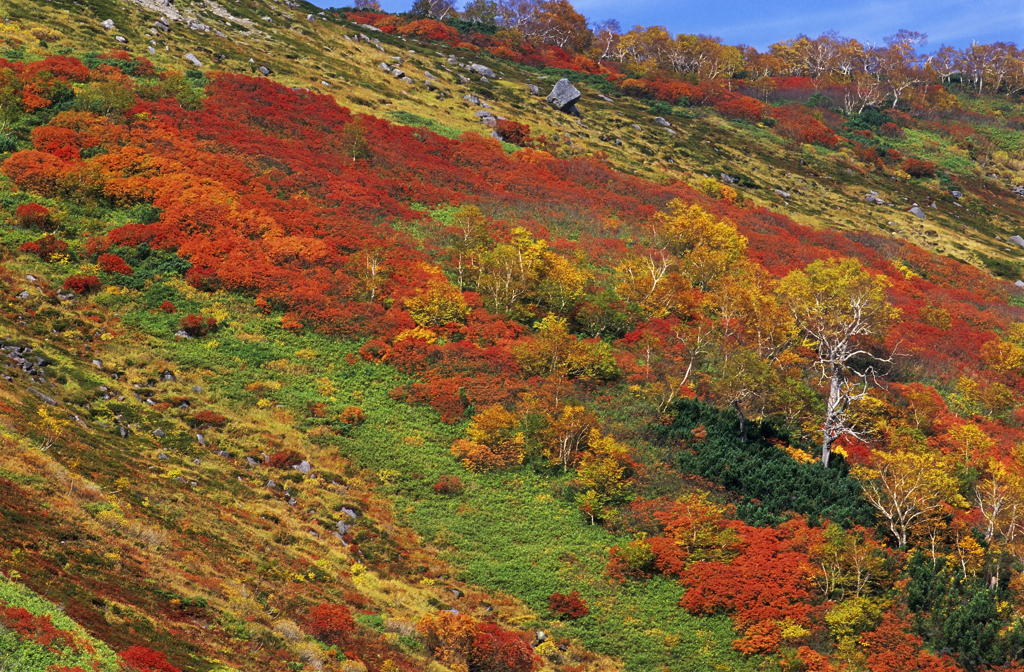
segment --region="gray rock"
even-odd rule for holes
[[[26,300],[30,298],[30,294],[26,289],[16,295],[18,299]]]
[[[643,128],[638,125],[634,123],[632,126],[636,131],[638,131],[642,132]]]
[[[202,392],[202,388],[198,386],[194,386],[191,388],[193,392],[197,393],[201,393]]]
[[[165,436],[165,432],[161,429],[158,428],[151,433],[157,438],[164,438]]]
[[[865,198],[870,203],[877,205],[884,205],[887,203],[876,195],[874,195],[869,193]]]
[[[58,405],[58,402],[35,388],[30,387],[26,390],[37,397],[45,403],[49,405],[54,406]]]
[[[164,382],[172,382],[176,381],[176,377],[170,370],[166,370],[162,373],[161,377]]]
[[[95,359],[93,361],[92,359],[92,364],[95,368],[99,369],[103,369],[103,364],[101,360]],[[104,390],[102,391],[108,391],[102,388],[100,388]]]
[[[739,182],[738,178],[732,177],[724,173],[720,173],[720,178],[723,183],[728,184],[735,184]]]
[[[333,532],[333,534],[343,545],[344,546],[348,546],[348,543],[343,539],[342,535],[337,532]]]
[[[297,500],[293,497],[289,497],[288,504],[291,506],[295,506],[293,505],[297,504]]]
[[[957,190],[954,190],[950,192],[953,197],[958,199],[963,197],[963,193],[962,192]]]
[[[269,463],[270,459],[269,455],[265,453],[261,453],[261,457],[262,457],[264,463]]]
[[[192,338],[187,332],[183,330],[178,330],[180,331],[175,332],[174,336],[178,339],[188,340]]]
[[[615,138],[614,142],[616,146],[622,146],[623,143],[622,142],[620,138]]]
[[[304,474],[308,474],[311,469],[311,464],[304,460],[297,465],[293,465],[293,469],[297,470]]]
[[[340,514],[341,513],[353,519],[355,519],[358,517],[355,511],[351,509],[343,506],[340,510]]]
[[[225,34],[220,31],[216,29],[213,29],[213,31],[217,36],[221,38],[226,39],[227,37]]]
[[[174,478],[175,481],[183,485],[186,484],[186,480],[180,475]]]
[[[350,528],[344,521],[340,521],[336,524],[336,528],[339,533],[343,535],[347,533]]]
[[[415,83],[413,79],[409,77],[405,76],[407,77],[402,77],[401,80],[405,83],[410,85]]]
[[[477,64],[470,64],[469,69],[484,77],[489,78],[495,78],[496,76],[493,70],[483,65]]]
[[[564,112],[568,112],[581,97],[580,91],[573,86],[568,80],[563,78],[558,81],[554,86],[550,94],[546,97],[546,101],[554,106],[558,109]]]
[[[655,117],[653,120],[655,124],[662,126],[667,128],[671,126],[670,122],[661,117]]]
[[[424,71],[424,75],[426,79],[435,80],[437,79],[433,74],[428,71]]]
[[[202,62],[197,59],[190,51],[183,58],[191,64],[198,68],[203,66]]]
[[[382,30],[372,25],[366,24],[358,24],[360,27],[366,30],[373,32],[383,32]]]
[[[379,63],[378,68],[385,72],[390,73],[391,69],[391,68],[388,64],[384,63]]]
[[[614,100],[606,96],[601,94],[597,94],[597,97],[602,100],[606,102],[612,103],[615,101]]]
[[[485,77],[481,77],[480,80],[481,82],[486,84],[491,82]]]
[[[1017,279],[1014,283],[1015,286],[1019,288],[1024,288],[1024,281]]]
[[[30,274],[26,274],[26,279],[30,282],[35,283],[37,282],[37,278]]]
[[[261,74],[265,76],[270,76],[271,72],[268,67],[262,66],[258,66],[258,70]]]
[[[1008,240],[1013,243],[1021,247],[1024,247],[1024,238],[1018,235],[1014,235],[1016,236],[1011,236]]]
[[[403,61],[402,57],[398,56],[393,56],[389,58],[389,60],[394,61],[395,61],[396,65],[402,65]]]
[[[261,16],[261,20],[266,21],[264,22],[272,23],[273,21],[272,17],[266,16],[262,17]]]
[[[539,643],[541,643],[547,640],[548,636],[547,635],[544,631],[539,630],[535,632],[537,639]]]
[[[527,84],[526,87],[529,94],[535,96],[539,96],[541,92],[539,88],[535,85],[531,84]]]
[[[230,453],[226,452],[228,451],[217,451],[217,455],[223,458],[230,459],[231,457]]]
[[[269,479],[266,485],[267,488],[273,488],[277,487],[277,486],[276,482],[271,479],[270,481]]]
[[[306,18],[307,20],[312,22],[316,20],[316,17],[312,14],[308,14]]]
[[[202,434],[197,434],[196,437],[198,444],[204,446],[206,445],[205,439]]]
[[[774,189],[773,192],[778,195],[779,195],[785,199],[789,199],[791,196],[789,193],[779,189]]]
[[[120,43],[125,45],[128,41],[125,37],[118,35],[119,36],[115,36],[115,40]]]
[[[157,455],[158,460],[170,460],[169,456],[162,452]]]
[[[113,20],[108,19],[100,23],[100,26],[106,30],[112,30],[115,26]]]
[[[474,95],[468,94],[462,99],[474,105],[480,105],[481,101],[479,97]]]
[[[391,73],[394,77],[398,79],[403,79],[401,78],[405,77],[405,73],[401,70],[397,68],[394,68]]]
[[[248,466],[253,467],[258,466],[260,463],[255,460],[251,457],[247,455],[246,459]]]
[[[123,426],[119,425],[118,430],[119,430],[119,434],[122,439],[126,439],[131,435],[131,431]]]
[[[466,85],[470,83],[470,80],[464,76],[460,74],[458,75],[461,85]]]
[[[908,212],[918,218],[923,220],[927,219],[927,217],[923,210],[919,207],[915,205],[914,207],[910,208]]]
[[[199,466],[201,465],[201,460],[198,458],[196,458],[192,461],[194,465]]]
[[[428,79],[424,79],[424,86],[429,90],[434,91],[439,90],[438,83],[434,80]]]

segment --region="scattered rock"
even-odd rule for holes
[[[622,146],[623,143],[622,142],[620,138],[615,138],[614,143],[617,146]]]
[[[299,471],[304,474],[308,474],[311,470],[311,466],[309,462],[304,460],[297,465],[293,465],[292,468]]]
[[[158,460],[170,460],[169,456],[162,452],[157,455]]]
[[[479,97],[474,95],[468,94],[462,99],[474,105],[480,105],[481,101]]]
[[[261,20],[269,23],[272,23],[273,21],[272,17],[266,16],[262,17],[261,16]]]
[[[458,75],[461,85],[466,85],[470,83],[470,80],[464,76],[460,74]]]
[[[394,68],[391,73],[394,77],[398,79],[403,79],[401,78],[405,77],[405,73],[401,70],[397,68]]]
[[[638,125],[634,123],[632,126],[634,129],[640,132],[642,132],[643,128]]]
[[[358,517],[355,511],[351,509],[343,506],[340,510],[340,514],[341,513],[353,519],[355,519]]]
[[[1024,238],[1018,235],[1014,235],[1009,238],[1009,242],[1015,243],[1017,245],[1024,248]]]
[[[908,212],[918,218],[923,220],[927,219],[927,217],[923,210],[919,207],[915,205],[914,207],[910,208]]]
[[[293,497],[289,497],[288,504],[291,506],[295,506],[293,505],[297,504],[297,500]]]
[[[176,381],[176,377],[170,370],[166,370],[162,372],[161,377],[164,382],[172,382]]]
[[[30,274],[26,274],[26,279],[30,282],[35,283],[37,282],[37,278]]]
[[[180,331],[175,332],[174,336],[178,339],[184,340],[188,340],[192,338],[187,332],[183,330],[178,330]]]
[[[403,82],[410,85],[415,83],[413,79],[409,77],[406,76],[401,78]]]
[[[267,488],[273,488],[277,487],[277,486],[276,482],[272,480],[268,480],[268,481],[266,485]]]
[[[103,364],[101,360],[95,359],[93,361],[92,359],[92,364],[95,368],[103,370]],[[101,387],[102,391],[106,391],[105,389]]]
[[[954,190],[950,192],[953,197],[958,199],[963,197],[963,193],[958,190]]]
[[[198,444],[202,446],[205,446],[206,444],[205,440],[202,434],[197,434],[196,437]]]
[[[201,393],[202,392],[202,388],[198,386],[194,386],[191,388],[193,392],[197,393]]]
[[[493,70],[483,65],[477,64],[470,64],[469,69],[484,77],[489,78],[495,78],[496,76]]]
[[[384,63],[379,63],[378,68],[385,72],[389,73],[391,72],[391,68],[388,64]]]
[[[157,438],[164,438],[165,436],[165,432],[161,429],[158,428],[151,433]]]
[[[540,89],[536,85],[530,84],[526,84],[526,88],[529,94],[535,96],[539,96],[541,93]]]
[[[316,17],[312,14],[308,14],[306,18],[308,22],[309,21],[312,22],[316,20]]]
[[[37,397],[45,403],[52,406],[57,406],[58,402],[52,398],[38,390],[34,388],[30,387],[26,390]]]
[[[24,300],[26,300],[30,298],[29,292],[27,290],[23,290],[23,291],[17,294],[16,298]]]
[[[186,484],[186,480],[181,476],[180,475],[174,478],[175,481],[182,485]]]
[[[791,196],[791,194],[785,191],[778,189],[774,189],[773,192],[778,195],[784,198],[785,199],[789,199]]]
[[[113,20],[108,19],[100,23],[100,26],[106,30],[112,30],[115,26]]]
[[[261,74],[265,76],[269,76],[271,73],[270,69],[264,66],[260,66],[259,65],[258,70]]]
[[[667,128],[671,126],[670,122],[661,117],[655,117],[653,120],[656,124]]]
[[[204,65],[189,51],[183,58],[191,64],[198,68]]]
[[[884,205],[887,203],[876,195],[868,193],[865,198],[868,202],[877,205]]]
[[[580,91],[573,86],[568,80],[563,78],[558,81],[554,86],[551,92],[546,98],[546,102],[551,104],[563,112],[568,112],[581,97]]]
[[[1024,281],[1017,279],[1014,283],[1015,286],[1019,288],[1024,288]]]
[[[128,41],[125,37],[118,35],[119,36],[115,36],[115,40],[120,43],[125,45]]]
[[[217,455],[223,458],[230,459],[231,457],[230,453],[226,452],[228,451],[217,451]]]
[[[258,466],[260,463],[255,460],[251,457],[247,455],[246,459],[248,466],[253,467]]]
[[[720,178],[723,183],[728,184],[735,184],[739,182],[739,179],[728,175],[724,173],[720,173]]]

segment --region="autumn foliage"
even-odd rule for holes
[[[180,669],[170,664],[163,653],[141,646],[135,645],[117,654],[127,672],[181,672]]]
[[[343,605],[323,603],[312,608],[309,612],[306,619],[307,628],[312,636],[321,641],[328,644],[341,644],[356,627],[349,608]]]
[[[97,290],[101,284],[99,279],[94,275],[78,275],[68,277],[63,284],[64,289],[80,294],[88,294]]]

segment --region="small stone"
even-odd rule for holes
[[[92,359],[92,364],[95,368],[103,370],[103,364],[101,360],[95,359],[93,361]],[[101,390],[106,391],[108,390],[102,387],[101,386]]]
[[[246,459],[248,466],[253,467],[258,466],[260,463],[255,460],[251,457],[247,455]]]
[[[186,484],[186,480],[181,476],[180,475],[174,478],[175,481],[182,485]]]
[[[410,85],[415,83],[413,79],[409,77],[404,77],[400,79],[407,84],[411,84]]]
[[[353,519],[358,517],[355,511],[351,509],[343,506],[340,510],[340,514],[341,513]]]
[[[120,43],[125,44],[129,41],[124,37],[119,35],[115,36],[115,40]]]
[[[397,68],[394,68],[391,72],[391,73],[394,77],[398,79],[402,79],[405,75],[404,71],[401,70]]]
[[[231,455],[226,451],[217,451],[217,455],[221,457],[226,459],[230,459]]]
[[[164,430],[160,429],[156,429],[151,433],[157,438],[164,438],[165,434]]]
[[[791,196],[791,194],[785,191],[778,189],[773,189],[773,192],[778,195],[784,198],[785,199],[789,199]]]
[[[180,331],[175,332],[174,336],[178,339],[183,340],[189,340],[192,338],[187,332],[183,330],[178,330]]]
[[[100,26],[106,30],[112,30],[115,26],[113,20],[108,19],[100,23]]]
[[[202,392],[202,388],[198,386],[194,386],[191,388],[193,392],[197,393],[201,393]]]
[[[478,96],[468,94],[462,98],[471,104],[476,105],[480,105],[481,101]]]
[[[204,446],[206,445],[205,440],[202,434],[197,434],[196,437],[197,441],[200,445]]]
[[[391,68],[388,64],[384,63],[379,63],[378,68],[385,72],[386,72],[390,73],[391,69]]]
[[[26,390],[37,397],[45,403],[49,405],[54,406],[58,405],[57,401],[45,394],[34,388],[30,387]]]
[[[30,298],[29,292],[26,289],[16,295],[18,299],[26,300]]]
[[[309,462],[304,460],[298,464],[293,466],[292,468],[299,471],[304,474],[308,474],[311,470],[311,466]]]
[[[295,506],[293,505],[297,504],[297,500],[293,497],[289,497],[288,504],[291,506]]]
[[[37,278],[30,274],[26,274],[26,279],[30,282],[35,283],[37,282]]]
[[[1018,235],[1014,235],[1009,238],[1008,241],[1013,243],[1021,247],[1024,247],[1024,238]]]
[[[470,80],[464,76],[460,74],[458,75],[461,85],[466,85],[470,83]]]
[[[199,466],[201,465],[201,460],[198,458],[196,458],[192,461],[194,465]]]
[[[189,51],[183,58],[191,64],[198,68],[203,66],[202,62],[198,60],[196,56]]]
[[[653,120],[655,124],[662,126],[667,128],[671,126],[670,122],[661,117],[655,117]]]
[[[267,67],[263,66],[258,66],[258,70],[261,74],[265,76],[270,76],[271,72]]]
[[[162,452],[158,454],[158,460],[170,460],[169,456]]]
[[[269,479],[266,485],[267,488],[273,488],[277,487],[277,483],[271,479],[270,481]]]
[[[908,210],[909,213],[922,220],[927,219],[927,217],[923,210],[919,207],[915,205]]]
[[[535,96],[539,96],[541,92],[539,88],[535,85],[531,84],[527,84],[526,87],[529,94]]]

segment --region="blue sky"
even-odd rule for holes
[[[727,44],[748,44],[762,50],[774,42],[790,38],[802,33],[814,36],[831,29],[864,42],[881,43],[882,38],[902,28],[928,33],[929,39],[924,51],[932,51],[945,44],[963,48],[975,40],[982,43],[1005,41],[1024,46],[1024,0],[856,0],[841,3],[815,0],[700,0],[685,3],[668,0],[573,0],[574,8],[592,20],[617,19],[625,30],[634,25],[663,25],[674,33],[694,33],[720,36]],[[407,11],[414,0],[381,0],[382,9],[391,12]],[[313,0],[317,4],[339,6],[345,1]]]

